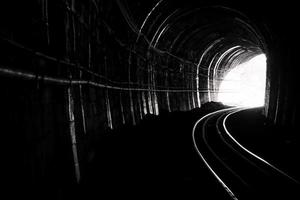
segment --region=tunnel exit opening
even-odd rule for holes
[[[218,101],[226,105],[232,106],[249,107],[259,107],[264,106],[265,102],[266,76],[266,71],[267,67],[265,54],[259,54],[248,61],[239,65],[232,69],[226,74],[221,83],[219,89],[217,97]]]

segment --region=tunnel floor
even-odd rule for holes
[[[233,115],[232,117],[228,119],[229,131],[233,133],[233,137],[251,151],[257,154],[269,162],[273,164],[278,167],[284,171],[288,172],[291,176],[300,181],[300,176],[299,172],[300,164],[297,160],[297,156],[299,156],[300,148],[300,139],[294,128],[290,126],[286,126],[272,125],[272,123],[266,120],[262,114],[261,109],[252,109],[241,112],[237,115]]]
[[[129,126],[113,132],[94,141],[94,146],[91,150],[84,171],[83,178],[79,192],[86,198],[104,197],[108,196],[115,197],[119,196],[142,199],[150,197],[156,198],[163,197],[181,197],[185,199],[193,199],[198,196],[204,196],[210,199],[230,199],[218,182],[213,178],[196,153],[193,146],[191,136],[193,125],[201,116],[212,111],[224,107],[217,103],[210,103],[200,109],[196,109],[188,112],[182,112],[164,113],[159,116],[147,115],[140,125],[133,127]],[[228,124],[233,124],[235,128],[229,128],[234,133],[239,133],[232,135],[246,147],[282,169],[287,171],[296,178],[299,178],[298,170],[300,165],[295,163],[290,155],[294,155],[299,149],[299,138],[294,138],[291,130],[271,126],[264,118],[261,113],[261,109],[253,109],[250,111],[244,112],[231,118]],[[280,131],[285,131],[285,134],[279,134]]]

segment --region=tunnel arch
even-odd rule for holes
[[[74,0],[41,0],[23,1],[12,0],[0,2],[0,41],[1,57],[0,61],[2,120],[4,135],[9,137],[10,144],[17,142],[16,158],[24,153],[28,161],[26,169],[33,181],[45,177],[46,165],[58,163],[68,166],[59,173],[54,169],[53,174],[69,174],[67,179],[77,181],[81,179],[80,169],[87,155],[86,148],[92,143],[88,141],[98,141],[117,130],[131,127],[150,115],[176,111],[186,111],[201,107],[206,102],[215,101],[221,82],[229,71],[259,54],[264,53],[267,57],[267,74],[264,112],[267,117],[266,122],[275,123],[279,134],[289,142],[298,137],[298,133],[294,131],[299,123],[299,48],[299,30],[295,27],[298,23],[298,4],[291,2],[273,2],[263,5],[257,0],[251,2],[215,0],[186,0],[182,1],[164,0],[91,0],[86,1]],[[33,165],[37,166],[34,174],[31,173]]]
[[[148,112],[158,114],[160,109],[164,109],[170,111],[178,109],[183,110],[201,107],[201,104],[211,101],[217,101],[217,92],[221,82],[228,71],[258,55],[263,53],[268,56],[268,52],[265,37],[261,32],[256,23],[251,21],[246,15],[236,9],[218,4],[211,3],[201,4],[193,3],[192,6],[185,6],[165,0],[161,0],[152,8],[143,22],[137,38],[134,45],[134,49],[139,51],[144,54],[147,60],[142,67],[140,66],[132,71],[140,71],[136,79],[141,79],[140,70],[144,69],[144,78],[147,77],[146,84],[151,85],[152,92],[142,95],[144,99],[144,115]],[[179,106],[179,108],[173,108],[171,99],[186,99],[185,106]],[[187,91],[184,93],[173,93],[171,88],[179,88]],[[165,91],[155,92],[162,84]],[[132,56],[130,59],[141,62],[139,58]],[[181,85],[175,84],[181,82]],[[146,80],[138,80],[142,82]]]

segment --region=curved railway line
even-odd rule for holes
[[[192,136],[195,149],[206,166],[215,178],[221,185],[232,199],[299,199],[300,188],[299,182],[286,173],[251,151],[238,142],[233,136],[235,134],[243,134],[241,133],[230,133],[228,127],[227,119],[233,115],[237,115],[246,108],[227,108],[210,113],[204,116],[194,124]]]

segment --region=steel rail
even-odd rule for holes
[[[208,163],[204,156],[203,155],[200,151],[197,145],[196,139],[195,136],[196,129],[199,124],[208,117],[222,112],[229,111],[234,109],[236,108],[226,108],[228,109],[224,109],[216,111],[215,111],[204,116],[198,120],[195,124],[193,128],[192,133],[193,144],[195,149],[197,153],[200,157],[206,166],[212,174],[217,180],[221,185],[230,197],[234,200],[238,200],[238,198],[236,196],[227,185],[219,176],[212,168]]]
[[[295,179],[289,175],[285,172],[281,170],[261,157],[255,154],[246,148],[242,145],[231,135],[226,126],[226,122],[229,117],[239,112],[249,109],[250,108],[242,108],[240,109],[239,109],[230,113],[224,118],[223,123],[223,127],[225,131],[225,132],[234,143],[242,149],[242,150],[258,160],[275,170],[279,173],[286,177],[297,184],[300,184],[298,180]]]

